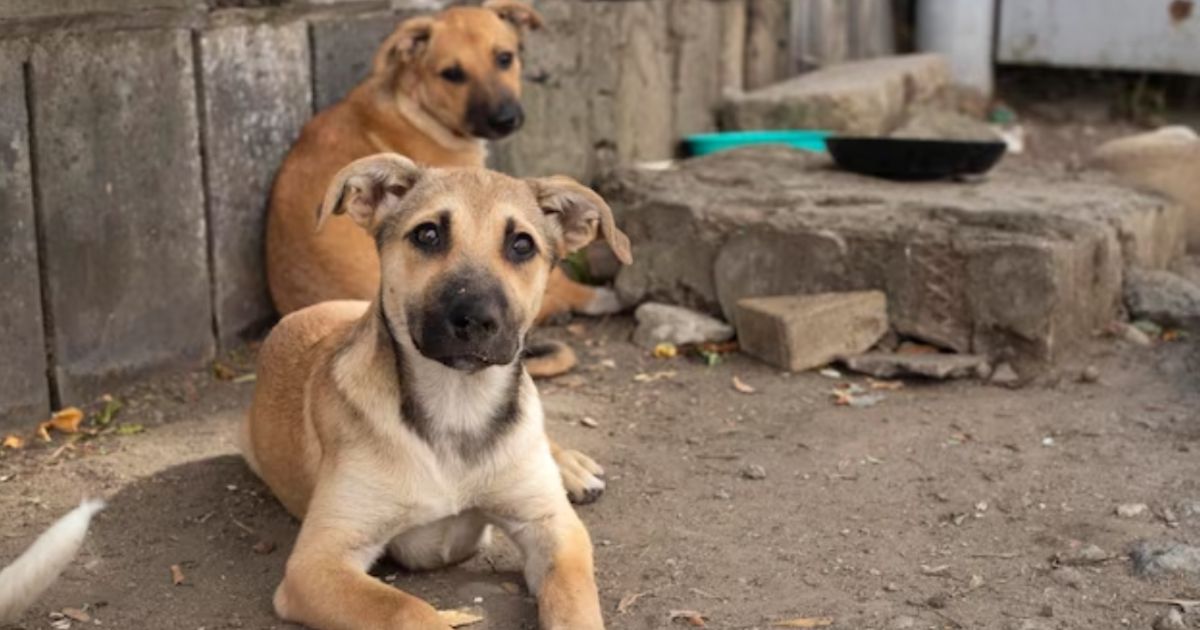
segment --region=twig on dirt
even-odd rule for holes
[[[965,625],[947,614],[933,607],[927,607],[928,610],[941,617],[948,622],[955,628],[966,628]]]
[[[710,599],[721,601],[723,598],[698,588],[693,587],[688,590],[693,593],[700,596],[705,598]]]
[[[230,515],[231,522],[246,532],[252,535],[256,533],[254,529],[243,523],[236,518]]]
[[[1171,599],[1167,598],[1149,598],[1151,599],[1142,600],[1147,603],[1170,605],[1176,606],[1186,611],[1191,608],[1200,607],[1200,600]]]
[[[997,553],[976,553],[968,555],[971,558],[984,558],[1007,559],[1013,559],[1019,557],[1019,553],[1015,552],[1001,552]]]

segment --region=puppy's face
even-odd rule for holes
[[[522,31],[541,27],[541,17],[528,6],[515,0],[490,0],[481,7],[452,7],[435,16],[416,17],[404,22],[384,44],[376,56],[374,71],[389,87],[412,99],[427,113],[458,135],[494,139],[503,137],[515,131],[524,123],[524,113],[520,103],[521,83],[521,62],[519,57]]]
[[[538,311],[549,273],[560,257],[583,246],[601,233],[622,261],[630,262],[628,238],[615,227],[609,207],[591,190],[565,177],[520,180],[482,169],[424,169],[395,154],[380,154],[353,163],[336,176],[323,205],[319,225],[331,214],[347,213],[375,236],[381,262],[381,304],[395,335],[407,334],[417,351],[450,367],[470,371],[514,361]]]

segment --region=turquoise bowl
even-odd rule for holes
[[[698,156],[740,147],[765,144],[786,145],[797,149],[815,152],[823,152],[827,150],[825,141],[832,133],[818,130],[755,130],[712,133],[690,135],[684,138],[684,144],[689,155]]]

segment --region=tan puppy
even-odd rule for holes
[[[381,259],[382,283],[373,302],[329,301],[288,315],[270,334],[260,352],[256,392],[242,439],[245,459],[303,525],[274,602],[278,615],[319,629],[447,629],[430,605],[368,576],[367,569],[385,549],[397,561],[413,570],[440,567],[469,558],[486,540],[491,523],[503,529],[524,552],[526,581],[538,600],[542,629],[591,630],[602,628],[588,533],[568,502],[545,431],[538,393],[518,358],[556,260],[603,234],[621,260],[629,262],[629,241],[615,226],[609,208],[597,194],[567,178],[519,180],[481,169],[425,169],[396,154],[383,154],[356,161],[336,175],[318,215],[318,225],[344,213],[371,236]]]
[[[354,160],[380,152],[398,152],[421,165],[483,167],[486,155],[484,140],[505,137],[522,126],[520,46],[522,30],[541,27],[541,18],[532,8],[515,0],[489,0],[481,7],[452,7],[434,16],[415,17],[402,23],[377,51],[370,76],[343,100],[311,119],[284,161],[273,187],[267,224],[266,255],[269,290],[281,315],[329,299],[372,299],[379,287],[379,262],[370,237],[345,217],[333,217],[318,233],[315,212],[334,173]],[[567,310],[599,314],[620,309],[614,292],[574,283],[556,268],[549,278],[549,293],[539,319]],[[558,356],[558,362],[573,363],[573,357]],[[539,368],[548,373],[555,372],[553,365]]]

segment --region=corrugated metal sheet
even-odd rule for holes
[[[1175,72],[1200,74],[1200,1],[1192,0],[1002,0],[996,60],[1006,63]]]

